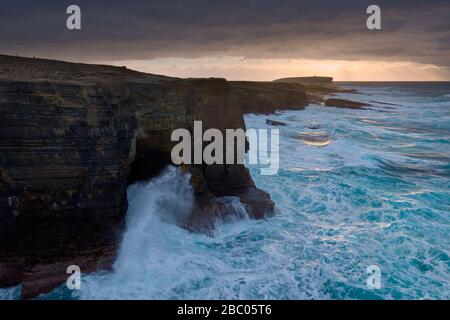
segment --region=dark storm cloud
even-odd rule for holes
[[[92,1],[12,1],[0,0],[0,52],[11,54],[30,55],[83,61],[98,60],[142,59],[162,57],[195,57],[211,55],[245,56],[251,58],[285,58],[406,60],[450,67],[450,1],[362,1],[240,0],[215,0]],[[78,4],[82,10],[82,31],[70,31],[65,28],[66,9],[69,4]],[[366,29],[366,7],[371,4],[378,4],[382,10],[382,31],[370,31]]]

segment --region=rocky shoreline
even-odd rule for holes
[[[224,79],[182,79],[137,72],[121,67],[81,64],[41,59],[14,57],[0,55],[0,220],[0,287],[22,284],[22,298],[31,298],[55,288],[67,279],[66,266],[76,264],[85,272],[111,268],[121,238],[127,206],[126,190],[130,183],[155,177],[170,162],[171,132],[178,127],[192,130],[193,120],[203,120],[204,130],[215,127],[219,130],[245,128],[243,113],[272,113],[278,109],[302,109],[309,103],[334,90],[330,83],[306,85],[296,82],[231,82]],[[253,218],[260,219],[272,215],[276,209],[268,193],[256,188],[248,169],[243,165],[183,165],[182,169],[190,173],[195,195],[195,207],[190,219],[183,226],[195,232],[208,232],[213,226],[214,219],[227,211],[216,197],[231,196],[239,197]]]

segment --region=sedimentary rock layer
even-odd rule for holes
[[[244,128],[243,112],[271,112],[279,108],[303,108],[306,103],[306,95],[300,84],[241,82],[229,82],[223,79],[180,79],[141,73],[120,67],[80,64],[48,60],[0,56],[0,286],[23,285],[23,297],[29,298],[50,290],[65,280],[67,265],[78,264],[84,273],[111,266],[124,224],[127,207],[126,190],[130,183],[151,178],[160,172],[170,162],[171,132],[178,127],[192,130],[194,120],[203,120],[203,128],[233,129]],[[247,168],[242,165],[183,166],[191,175],[191,182],[195,189],[196,206],[189,221],[185,221],[183,226],[195,231],[208,231],[217,215],[223,214],[223,206],[216,201],[217,196],[238,196],[254,218],[262,218],[274,212],[274,205],[268,193],[256,188]]]
[[[332,98],[331,99],[327,99],[324,104],[325,106],[332,107],[340,108],[355,109],[363,109],[369,105],[365,103],[354,101],[344,99],[340,99]]]

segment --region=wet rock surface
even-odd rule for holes
[[[274,126],[287,126],[287,124],[283,122],[270,119],[266,119],[266,124]]]
[[[325,101],[325,106],[332,107],[342,108],[355,109],[363,109],[371,105],[365,103],[354,101],[344,99],[330,98]]]

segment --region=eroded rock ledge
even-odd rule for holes
[[[343,99],[329,98],[331,99],[327,99],[324,103],[325,106],[330,107],[342,108],[351,109],[364,109],[370,105],[365,103],[349,100]]]
[[[194,120],[203,120],[203,128],[245,128],[243,113],[252,112],[270,113],[279,108],[302,108],[308,103],[302,84],[288,83],[229,82],[223,79],[181,79],[142,73],[119,67],[70,63],[48,60],[0,56],[0,286],[22,285],[23,298],[29,298],[50,290],[65,281],[67,265],[78,264],[84,273],[110,267],[113,261],[123,228],[127,208],[126,189],[130,183],[151,178],[170,162],[170,133],[177,128],[192,128]],[[204,231],[210,228],[215,217],[223,212],[215,197],[238,196],[254,218],[262,218],[274,212],[274,205],[268,193],[256,188],[248,170],[243,165],[183,166],[192,175],[191,182],[195,189],[196,209],[184,227],[197,231]]]

